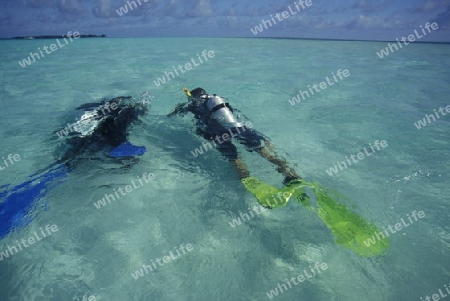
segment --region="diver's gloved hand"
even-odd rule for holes
[[[246,189],[254,195],[257,199],[261,206],[271,209],[286,206],[289,200],[300,186],[296,185],[289,186],[281,188],[278,188],[271,185],[263,182],[255,177],[248,177],[241,180]]]
[[[171,117],[175,115],[184,113],[185,110],[187,105],[186,103],[179,103],[172,112],[167,115],[167,117]]]

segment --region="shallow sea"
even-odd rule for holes
[[[126,161],[110,162],[86,161],[73,170],[66,181],[56,186],[40,202],[46,206],[26,228],[18,229],[0,241],[0,253],[46,225],[57,225],[58,232],[0,262],[0,300],[82,300],[83,296],[93,296],[98,300],[247,300],[270,300],[266,293],[318,262],[327,264],[328,268],[317,275],[275,296],[273,300],[417,300],[436,293],[450,283],[450,227],[448,222],[450,169],[449,158],[450,117],[438,112],[449,105],[450,44],[411,44],[381,59],[376,55],[387,43],[280,39],[229,39],[169,38],[114,39],[78,39],[23,68],[17,63],[54,40],[0,41],[0,103],[0,157],[18,153],[21,159],[0,172],[0,185],[18,185],[30,175],[54,162],[61,142],[54,133],[73,121],[75,108],[81,104],[121,95],[150,99],[148,114],[130,128],[130,142],[147,147],[148,152],[130,166]],[[182,89],[200,87],[224,97],[250,119],[255,128],[269,137],[280,153],[307,181],[317,181],[346,195],[350,200],[347,206],[380,228],[393,226],[414,211],[423,211],[426,216],[390,236],[390,247],[383,256],[365,258],[336,243],[331,233],[316,213],[292,201],[286,207],[267,211],[234,228],[228,223],[257,204],[256,199],[243,187],[230,163],[213,149],[196,158],[190,153],[204,142],[195,132],[192,116],[169,118],[165,115],[185,99]],[[269,162],[240,148],[253,176],[281,188],[282,178]],[[155,180],[98,210],[93,203],[146,172],[155,174]],[[385,140],[388,146],[331,176],[325,171],[377,141]],[[131,274],[182,245],[191,244],[192,250],[136,280]],[[215,56],[159,86],[153,82],[175,67],[198,59],[203,50],[213,51]],[[334,75],[340,70],[348,70],[348,76],[292,106],[287,100]],[[438,119],[419,129],[414,125],[428,114],[440,114]]]

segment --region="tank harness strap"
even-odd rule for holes
[[[229,104],[230,103],[222,103],[214,107],[211,111],[211,113],[215,113],[214,112],[221,109],[222,108],[226,107],[229,108],[233,113],[233,110]]]

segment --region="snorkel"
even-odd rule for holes
[[[185,87],[184,86],[183,90],[188,98],[189,98],[190,101],[192,97],[192,95],[189,90]]]

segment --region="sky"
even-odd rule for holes
[[[8,38],[16,36],[47,35],[65,34],[69,31],[77,31],[83,34],[105,34],[109,37],[159,37],[163,36],[238,37],[274,37],[392,41],[411,34],[416,30],[422,35],[420,26],[425,27],[426,22],[437,23],[438,28],[427,33],[419,41],[450,42],[450,0],[392,0],[388,1],[356,0],[308,0],[310,5],[304,0],[257,0],[95,0],[0,0],[0,38]],[[256,31],[254,27],[262,25],[262,20],[266,21],[266,27],[260,27],[263,31]],[[127,12],[123,10],[126,6]]]

